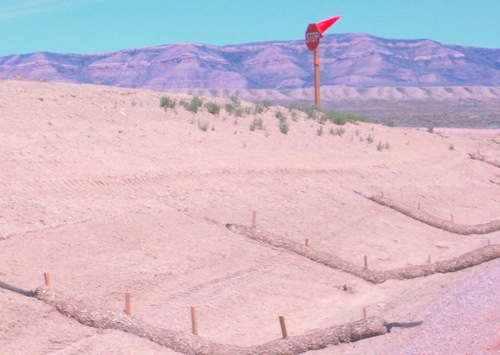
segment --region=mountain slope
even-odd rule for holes
[[[156,89],[181,88],[293,89],[313,86],[313,55],[301,40],[222,46],[222,47],[200,44],[179,44],[124,50],[112,53],[84,55],[80,54],[62,54],[42,52],[4,57],[0,58],[0,78],[5,79],[18,76],[30,79],[44,79],[50,81],[100,84],[126,87]],[[450,45],[428,40],[394,40],[358,33],[326,35],[321,44],[321,75],[322,85],[375,86],[459,86],[463,85],[500,86],[500,49],[491,49]]]

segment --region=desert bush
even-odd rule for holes
[[[235,106],[240,106],[240,101],[238,97],[234,95],[233,94],[230,98],[230,99]]]
[[[345,129],[342,127],[338,127],[336,128],[330,128],[330,130],[329,131],[331,135],[341,136],[345,133]]]
[[[262,118],[254,118],[254,119],[251,125],[250,124],[250,129],[251,131],[255,131],[255,129],[263,130],[264,128],[263,122]]]
[[[265,99],[263,100],[257,101],[254,103],[259,104],[262,106],[266,109],[268,109],[273,105],[272,101],[268,100],[269,99]]]
[[[230,115],[232,115],[236,113],[236,109],[234,105],[229,103],[226,103],[225,106],[225,111]]]
[[[317,129],[316,133],[318,136],[322,136],[323,132],[323,126],[321,126]]]
[[[282,122],[280,122],[279,127],[280,132],[286,135],[289,131],[289,125],[287,121],[285,120]]]
[[[394,121],[392,120],[385,123],[387,124],[384,124],[388,127],[395,127],[396,125]]]
[[[315,119],[322,113],[314,106],[308,106],[310,107],[306,107],[299,109],[307,115],[307,118],[311,119]]]
[[[183,100],[180,103],[185,109],[191,112],[196,113],[198,110],[202,105],[203,104],[201,99],[197,96],[194,96],[189,103]]]
[[[204,105],[204,106],[207,110],[210,113],[214,115],[218,115],[220,112],[221,106],[214,102],[209,102]]]
[[[254,109],[254,114],[260,114],[264,112],[264,108],[263,106],[259,104],[255,104]]]
[[[286,116],[280,111],[277,111],[275,115],[275,117],[279,119],[280,123],[282,123],[287,120]]]
[[[363,115],[354,113],[345,113],[334,111],[328,111],[323,113],[323,117],[331,121],[337,125],[344,125],[348,122],[353,123],[358,121],[362,121],[365,122],[367,118]]]
[[[198,120],[198,128],[203,131],[205,132],[207,131],[209,126],[209,122],[205,121],[202,121]]]
[[[372,135],[371,134],[366,137],[366,141],[370,144],[373,143],[374,139]]]
[[[168,97],[161,97],[160,100],[160,107],[165,109],[166,110],[169,108],[174,108],[176,105],[176,100]]]

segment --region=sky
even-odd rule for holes
[[[318,22],[339,15],[343,16],[327,33],[343,33],[362,32],[390,39],[429,39],[450,44],[492,48],[500,48],[500,0],[492,0],[287,0],[102,0],[0,0],[0,56],[31,53],[39,51],[88,54],[112,52],[125,49],[180,43],[200,43],[221,46],[265,41],[302,40],[308,24]]]

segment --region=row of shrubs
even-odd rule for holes
[[[326,111],[318,109],[315,107],[302,107],[295,105],[290,105],[287,109],[293,121],[298,121],[298,116],[297,112],[301,112],[305,113],[307,118],[317,121],[321,124],[325,124],[328,120],[337,125],[344,125],[349,122],[363,121],[367,121],[364,115],[352,113],[344,113],[336,111]],[[241,117],[252,114],[256,115],[261,114],[268,110],[274,104],[269,100],[255,101],[253,105],[248,105],[242,106],[238,97],[232,96],[229,102],[224,105],[224,109],[228,115],[233,115],[237,117]],[[203,100],[197,96],[193,96],[190,101],[182,100],[178,103],[188,111],[196,113],[203,107],[210,113],[214,115],[219,115],[222,107],[215,102],[209,102],[203,103]],[[279,122],[279,129],[281,133],[287,134],[289,130],[288,116],[279,109],[275,115]],[[176,100],[165,96],[160,98],[160,106],[166,110],[175,108],[177,104]],[[250,131],[260,130],[264,129],[262,118],[255,118],[250,126]],[[340,131],[334,133],[338,135]]]

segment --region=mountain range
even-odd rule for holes
[[[160,90],[173,89],[211,88],[216,89],[230,88],[235,89],[292,89],[313,87],[314,82],[313,53],[308,50],[303,40],[293,40],[219,46],[184,43],[125,50],[111,53],[95,54],[64,54],[41,52],[0,57],[0,79],[21,78],[62,82],[85,83]],[[321,84],[361,87],[388,86],[396,87],[425,86],[500,86],[500,49],[493,49],[452,45],[425,39],[419,40],[386,39],[362,33],[326,35],[321,41]]]

